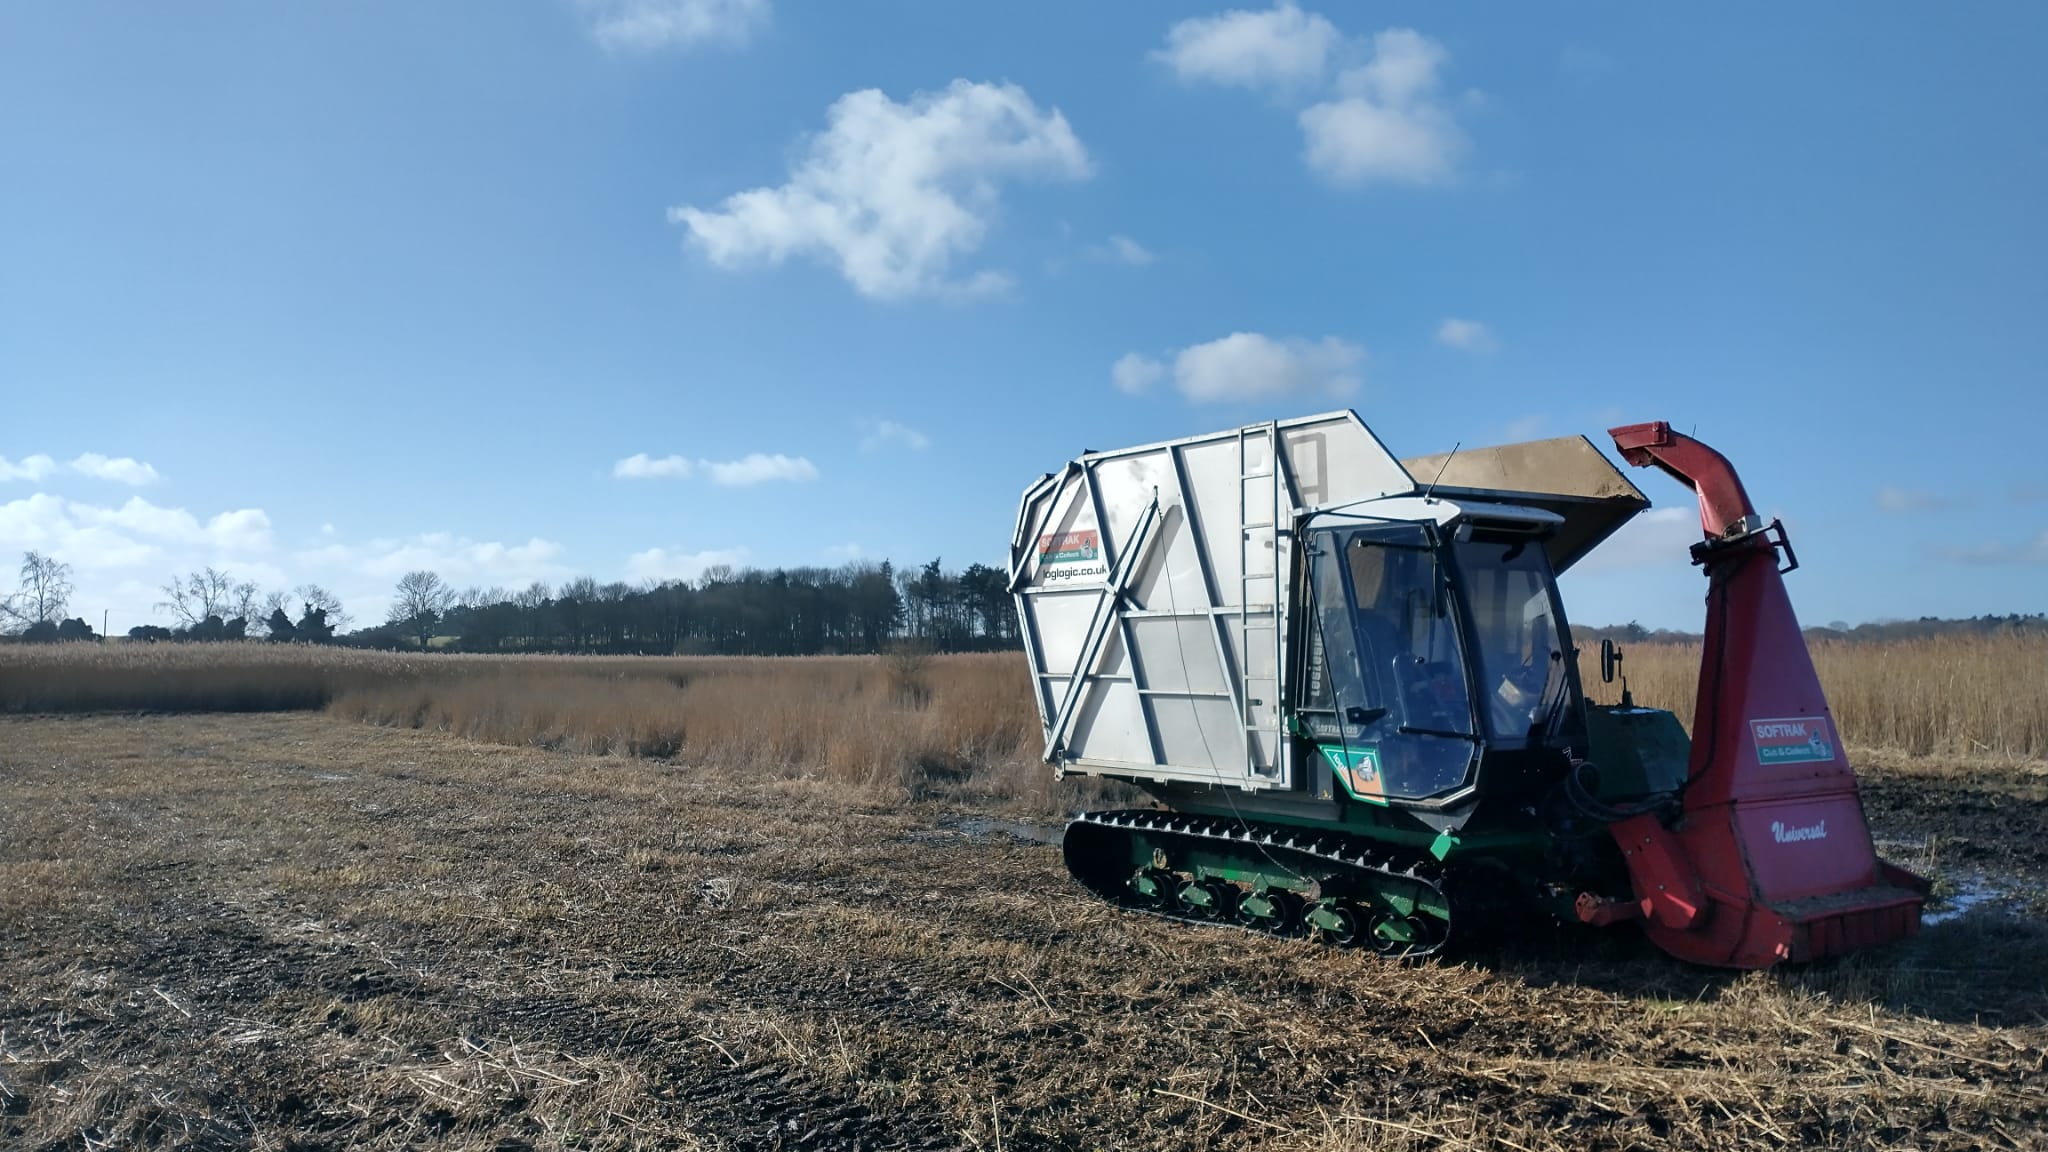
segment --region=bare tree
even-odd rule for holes
[[[168,611],[184,626],[191,627],[201,624],[211,616],[225,620],[232,616],[239,589],[231,574],[209,566],[201,571],[176,576],[161,588],[167,599],[155,605],[158,609]]]
[[[22,613],[32,623],[60,621],[66,611],[73,586],[71,582],[72,569],[69,565],[34,551],[25,554],[19,573],[20,581],[19,601]]]
[[[543,582],[536,581],[515,595],[513,602],[524,611],[537,612],[552,599],[552,593],[548,585]]]
[[[261,628],[262,634],[271,638],[288,640],[292,638],[290,623],[293,618],[293,606],[290,593],[280,590],[271,590],[263,595],[261,602],[253,608],[254,615],[248,617],[250,628]],[[281,630],[274,626],[280,619],[287,626]]]
[[[316,609],[323,612],[326,623],[334,629],[343,629],[352,621],[352,617],[345,613],[340,598],[320,585],[309,583],[295,588],[291,596],[303,605],[304,613],[309,614]]]
[[[388,624],[405,626],[416,636],[423,651],[428,648],[442,615],[456,602],[456,592],[432,571],[421,570],[406,573],[398,582],[387,620]]]
[[[43,623],[55,623],[63,618],[73,587],[71,580],[72,570],[69,565],[35,551],[25,552],[19,571],[19,587],[17,591],[0,598],[0,622],[30,627]]]
[[[263,609],[263,594],[254,582],[239,582],[233,587],[230,599],[230,607],[235,617],[241,618],[253,625],[259,622],[268,615]]]

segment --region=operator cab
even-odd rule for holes
[[[1436,505],[1441,521],[1338,518],[1307,533],[1310,627],[1306,627],[1295,730],[1314,743],[1353,798],[1371,803],[1438,808],[1463,800],[1479,789],[1482,763],[1516,766],[1518,779],[1563,765],[1563,749],[1577,738],[1581,699],[1564,616],[1545,542],[1559,518],[1536,509]]]

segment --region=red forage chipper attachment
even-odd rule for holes
[[[1697,492],[1704,540],[1691,551],[1709,580],[1704,641],[1688,774],[1677,820],[1644,814],[1610,826],[1625,855],[1648,936],[1664,950],[1690,962],[1746,968],[1821,958],[1916,934],[1928,882],[1877,858],[1851,768],[1781,578],[1798,565],[1781,523],[1762,524],[1730,462],[1706,445],[1656,422],[1610,429],[1618,450],[1629,465],[1657,467]]]

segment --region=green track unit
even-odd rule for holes
[[[1128,908],[1193,923],[1225,924],[1282,935],[1307,934],[1335,944],[1363,946],[1392,956],[1417,957],[1437,953],[1450,937],[1452,910],[1442,883],[1443,865],[1423,853],[1332,829],[1296,828],[1159,810],[1089,813],[1068,825],[1063,847],[1069,871],[1100,896]]]
[[[1496,828],[1480,830],[1462,829],[1454,833],[1439,832],[1420,823],[1402,810],[1360,803],[1347,803],[1334,815],[1263,810],[1252,816],[1226,795],[1179,792],[1166,802],[1175,810],[1218,818],[1280,832],[1330,832],[1376,841],[1389,849],[1426,852],[1439,861],[1478,857],[1492,858],[1541,855],[1550,844],[1549,834],[1539,826]]]

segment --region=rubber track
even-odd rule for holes
[[[1339,832],[1298,828],[1161,810],[1125,810],[1085,813],[1069,823],[1063,852],[1070,874],[1096,894],[1125,909],[1190,924],[1256,930],[1238,923],[1182,914],[1171,907],[1150,907],[1127,899],[1125,886],[1128,851],[1117,853],[1115,860],[1076,861],[1074,845],[1093,837],[1073,835],[1078,826],[1087,825],[1120,833],[1141,832],[1178,837],[1235,849],[1252,856],[1304,858],[1315,863],[1299,870],[1313,874],[1326,874],[1332,868],[1359,873],[1375,873],[1406,884],[1426,886],[1448,907],[1441,864],[1428,856],[1395,852],[1382,843]],[[1437,954],[1451,938],[1450,924],[1432,944],[1403,952],[1403,957],[1414,959]]]

